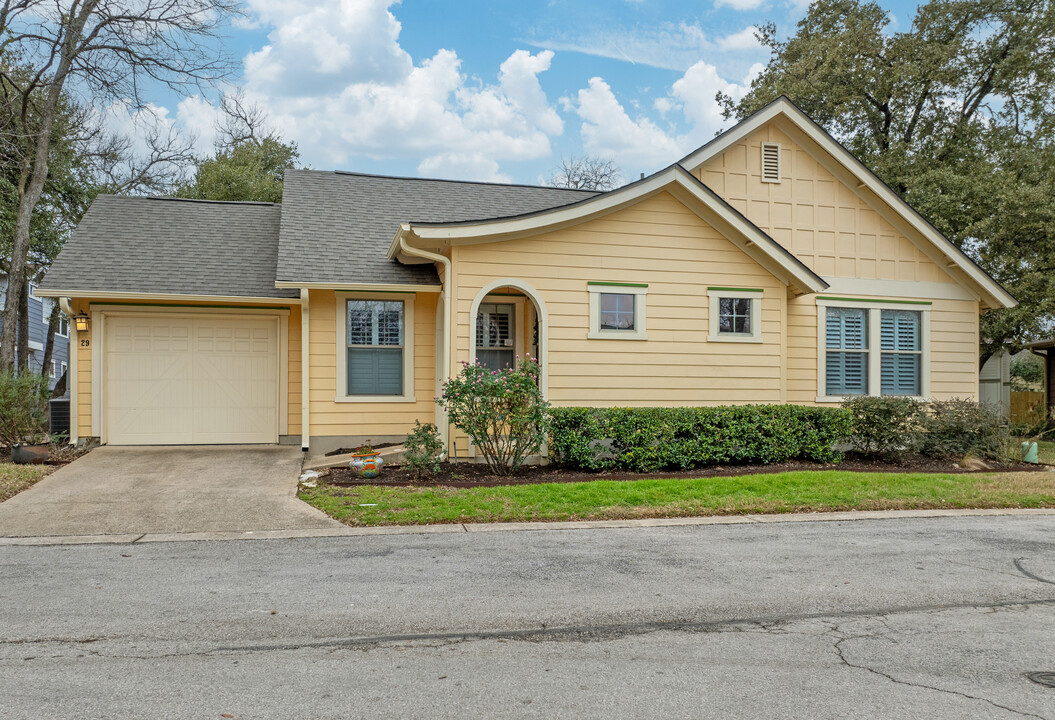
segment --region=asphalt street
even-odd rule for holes
[[[1055,718],[1055,689],[1030,681],[1029,673],[1055,672],[1055,516],[949,518],[802,523],[106,545],[0,547],[0,718],[496,718],[513,717],[874,718]]]

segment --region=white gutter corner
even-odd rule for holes
[[[395,238],[389,256],[394,258],[399,250],[406,254],[439,263],[443,266],[443,277],[440,297],[443,307],[442,357],[440,367],[442,383],[451,376],[452,333],[454,314],[451,299],[452,267],[450,259],[443,255],[411,247],[407,242],[407,236],[415,235],[411,225],[403,223]],[[436,414],[436,426],[445,448],[449,451],[449,424],[445,411],[441,405],[437,405]]]

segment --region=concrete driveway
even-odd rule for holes
[[[0,505],[0,537],[107,535],[146,533],[252,532],[274,530],[294,531],[344,527],[296,498],[295,493],[301,466],[300,448],[261,446],[107,447],[96,449]]]

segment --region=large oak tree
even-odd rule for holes
[[[933,0],[920,6],[907,29],[892,32],[889,14],[874,2],[858,0],[816,0],[791,37],[782,40],[772,23],[761,27],[758,38],[771,50],[771,61],[740,101],[719,95],[728,116],[745,117],[783,93],[793,100],[1019,299],[1019,308],[987,312],[983,317],[981,363],[1000,347],[1020,348],[1023,343],[1050,332],[1055,314],[1055,13],[1054,0]]]

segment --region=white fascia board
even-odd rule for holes
[[[812,140],[832,155],[860,182],[915,228],[961,271],[980,288],[992,307],[1011,308],[1017,306],[1017,301],[971,261],[966,255],[939,232],[914,209],[889,188],[862,163],[798,108],[784,98],[780,98],[685,158],[681,164],[691,172],[710,159],[742,139],[779,115],[783,115]]]
[[[79,298],[106,300],[147,300],[170,301],[199,302],[230,302],[285,305],[301,303],[299,298],[283,298],[240,296],[201,295],[125,292],[107,292],[94,290],[38,289],[35,293],[41,297],[56,297]]]
[[[428,292],[439,293],[443,288],[439,285],[401,284],[339,283],[290,282],[276,282],[276,287],[282,289],[310,289],[369,292]]]
[[[787,253],[776,242],[723,202],[680,165],[674,165],[644,180],[575,204],[528,216],[456,225],[402,225],[392,244],[397,247],[400,237],[463,243],[495,241],[523,237],[551,231],[590,220],[630,206],[649,196],[677,187],[680,201],[687,194],[707,208],[747,241],[747,246],[754,245],[768,261],[766,269],[779,268],[789,281],[808,291],[819,292],[827,288],[826,284]]]

